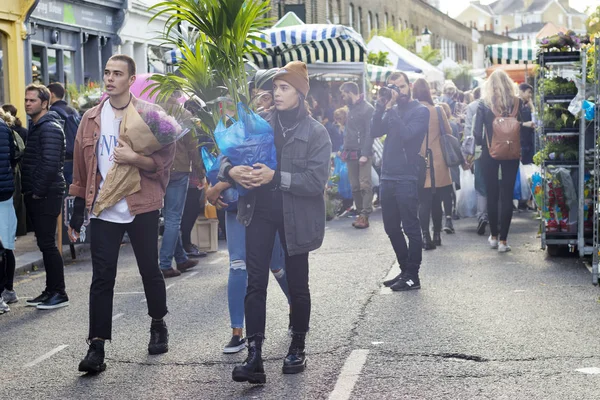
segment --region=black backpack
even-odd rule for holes
[[[73,157],[75,139],[76,137],[81,118],[75,114],[69,114],[62,109],[57,107],[51,111],[57,112],[63,121],[63,128],[65,136],[66,146],[66,159],[72,159]]]

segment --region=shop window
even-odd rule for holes
[[[60,81],[58,72],[59,70],[58,60],[57,55],[57,51],[54,49],[47,49],[47,54],[48,76],[48,83],[58,82]]]
[[[362,8],[360,7],[358,7],[358,20],[357,25],[358,33],[361,34],[362,34],[363,18]]]
[[[350,27],[354,27],[354,6],[351,2],[349,6],[349,17],[348,15],[349,25]]]
[[[367,23],[367,32],[370,34],[373,28],[373,20],[371,11],[368,12]]]
[[[375,16],[376,24],[376,28],[378,32],[380,29],[380,23],[379,16],[377,13]]]
[[[32,83],[39,84],[44,84],[44,80],[46,61],[44,53],[45,49],[40,46],[32,46]]]
[[[333,23],[336,24],[340,24],[340,17],[342,12],[341,7],[341,2],[340,0],[336,0],[336,4],[333,15]]]
[[[66,87],[71,84],[75,84],[75,67],[74,52],[68,51],[63,51],[63,82]]]

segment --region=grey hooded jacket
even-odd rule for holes
[[[331,141],[325,127],[308,115],[300,123],[292,138],[283,146],[281,157],[281,165],[279,169],[281,174],[280,190],[282,191],[285,235],[288,253],[290,256],[306,253],[317,249],[322,245],[325,231],[325,206],[324,193],[330,172]],[[256,194],[250,190],[248,194],[239,198],[237,219],[245,226],[249,226],[252,220],[256,203]],[[219,180],[233,183],[225,172],[232,164],[225,158],[221,163],[219,176]],[[269,114],[264,118],[272,124],[273,114]]]

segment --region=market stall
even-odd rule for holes
[[[368,52],[377,52],[382,51],[388,53],[388,60],[392,63],[392,67],[403,72],[412,72],[424,74],[426,80],[431,84],[439,86],[443,85],[445,78],[444,72],[403,47],[391,39],[380,36],[374,36],[367,45]]]
[[[522,40],[487,46],[487,55],[489,60],[493,65],[486,69],[488,78],[495,69],[503,69],[510,76],[512,80],[518,83],[527,82],[528,78],[533,76],[538,49],[538,45],[536,40]]]

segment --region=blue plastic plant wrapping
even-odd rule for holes
[[[334,175],[339,175],[338,190],[339,195],[344,199],[352,199],[352,191],[349,180],[347,164],[338,156],[336,156],[334,162]]]
[[[201,147],[201,153],[206,172],[206,176],[208,180],[211,185],[215,185],[218,181],[218,175],[220,166],[220,162],[222,158],[220,154],[217,158],[205,148],[207,147]]]
[[[516,177],[515,183],[513,191],[513,200],[521,200],[521,185],[520,170],[518,170]]]
[[[212,154],[203,146],[201,150],[202,157],[206,171],[206,177],[211,185],[218,183],[218,176],[222,155],[216,157]],[[237,211],[237,204],[239,196],[237,189],[232,187],[227,189],[221,193],[221,200],[229,206],[225,209],[228,211]]]
[[[257,114],[250,110],[240,102],[237,107],[239,119],[228,127],[222,120],[219,122],[215,131],[215,140],[222,154],[227,157],[234,166],[244,165],[251,166],[257,163],[262,163],[275,170],[277,166],[277,161],[273,130],[269,123]]]

